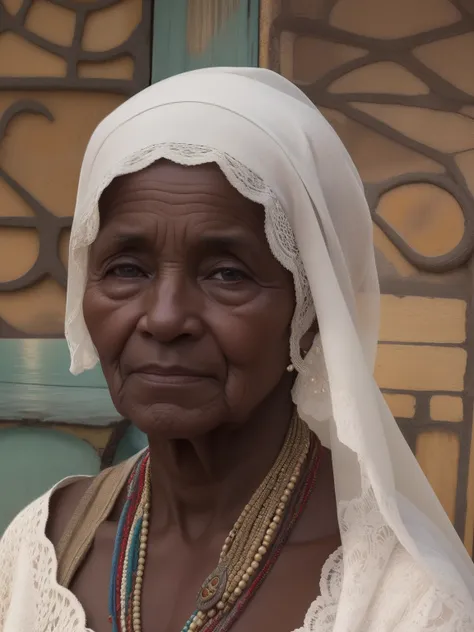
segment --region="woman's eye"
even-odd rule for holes
[[[121,278],[135,278],[142,277],[146,276],[145,272],[138,266],[133,264],[118,264],[110,268],[107,272],[107,276],[113,276]]]
[[[242,281],[248,279],[248,275],[242,271],[236,268],[221,268],[212,274],[212,278],[222,281],[231,283],[232,282],[237,282]]]

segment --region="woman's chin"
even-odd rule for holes
[[[150,441],[164,439],[168,440],[179,439],[193,439],[211,432],[224,423],[228,415],[223,406],[214,401],[199,408],[190,408],[174,403],[157,403],[145,406],[134,407],[133,415],[127,416],[137,428],[146,434]]]

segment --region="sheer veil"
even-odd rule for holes
[[[83,163],[70,244],[69,273],[66,318],[66,335],[71,354],[71,371],[75,374],[95,366],[98,358],[85,325],[82,310],[89,247],[99,229],[98,197],[115,176],[140,170],[162,157],[188,166],[215,161],[231,183],[243,195],[265,206],[266,234],[274,256],[294,275],[296,299],[291,338],[291,358],[298,372],[293,398],[301,416],[331,449],[343,548],[332,556],[324,569],[326,592],[334,590],[330,628],[305,626],[304,630],[364,631],[363,622],[370,604],[380,597],[380,582],[396,550],[401,549],[433,584],[432,602],[441,603],[434,627],[409,627],[403,630],[474,630],[474,569],[467,553],[414,458],[372,377],[378,334],[379,291],[372,241],[372,223],[360,178],[346,150],[329,124],[302,92],[279,75],[263,69],[239,68],[215,68],[185,73],[149,87],[119,107],[100,124],[91,139]],[[301,358],[299,341],[316,316],[320,333],[306,357]],[[316,621],[321,608],[317,603],[309,617]]]

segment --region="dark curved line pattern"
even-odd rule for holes
[[[443,152],[427,146],[395,129],[371,115],[365,112],[352,107],[337,95],[323,95],[319,99],[319,105],[337,110],[348,118],[368,129],[376,132],[382,136],[414,151],[429,158],[443,166],[447,169],[446,156]],[[375,105],[379,104],[375,99],[371,102]],[[311,93],[306,91],[309,97],[312,98]]]
[[[280,34],[284,31],[311,37],[315,40],[357,48],[366,52],[360,58],[340,63],[335,60],[335,66],[313,82],[299,85],[316,105],[333,109],[370,131],[440,165],[442,173],[408,173],[380,182],[365,184],[366,192],[375,223],[413,266],[426,272],[438,274],[463,267],[472,257],[474,250],[474,197],[455,158],[456,153],[443,152],[407,136],[374,117],[352,107],[350,103],[354,101],[416,107],[454,113],[461,117],[461,107],[474,104],[474,97],[435,72],[416,57],[413,52],[417,47],[474,32],[474,3],[470,0],[449,0],[459,13],[459,17],[455,23],[417,33],[411,36],[389,39],[365,36],[335,28],[329,24],[330,16],[327,11],[316,20],[294,15],[291,8],[291,0],[282,0],[280,13],[270,27],[270,55],[273,70],[280,70]],[[432,421],[430,411],[431,392],[415,392],[416,406],[413,417],[408,420],[399,420],[399,424],[414,452],[419,434],[428,430],[450,431],[458,437],[459,445],[458,480],[455,495],[455,511],[454,522],[460,536],[464,536],[467,501],[467,475],[471,448],[474,371],[474,356],[471,348],[474,337],[474,324],[471,294],[472,272],[471,266],[468,274],[447,278],[446,282],[435,284],[427,280],[424,275],[415,275],[411,278],[382,277],[384,291],[399,296],[408,295],[460,299],[467,303],[467,341],[457,346],[469,349],[463,392],[459,394],[463,399],[464,420],[455,424]],[[457,200],[464,215],[465,229],[460,242],[449,252],[440,257],[427,257],[414,250],[376,211],[381,195],[398,186],[415,183],[430,183],[445,189]],[[429,92],[423,95],[383,94],[366,92],[362,94],[329,93],[331,83],[353,71],[379,61],[391,61],[406,70],[425,84]],[[398,393],[409,393],[403,390],[394,389]],[[474,145],[465,151],[474,151]]]
[[[416,251],[408,245],[404,239],[390,225],[386,220],[376,214],[372,216],[374,222],[384,233],[410,263],[422,271],[441,273],[448,272],[456,269],[468,261],[472,255],[473,249],[471,238],[464,233],[463,237],[453,250],[443,255],[434,257],[428,257]]]
[[[3,140],[5,133],[7,127],[14,117],[24,113],[41,115],[51,122],[54,122],[54,117],[50,110],[43,104],[37,101],[27,99],[23,99],[12,104],[3,112],[0,118],[0,142]]]
[[[104,9],[112,6],[117,4],[122,0],[97,0],[94,2],[89,2],[85,5],[84,3],[80,2],[76,2],[73,0],[49,0],[51,3],[60,7],[69,9],[75,12],[79,12],[90,13]]]
[[[36,283],[46,276],[53,278],[62,286],[66,286],[67,276],[63,265],[59,257],[58,246],[61,231],[71,225],[73,217],[57,217],[49,211],[31,194],[4,170],[0,168],[0,176],[29,206],[36,215],[32,217],[0,217],[0,227],[35,228],[39,234],[39,251],[37,259],[29,271],[17,279],[0,283],[0,293],[23,289]],[[54,244],[52,248],[50,241]]]
[[[474,251],[474,203],[465,187],[460,185],[447,174],[431,174],[424,175],[422,180],[415,174],[408,174],[399,180],[403,184],[431,184],[448,192],[457,202],[464,217],[464,234],[457,246],[441,257],[431,257],[419,255],[423,258],[409,254],[409,258],[413,260],[413,264],[423,270],[433,272],[443,272],[450,271],[466,263]],[[396,242],[391,238],[396,246],[402,239],[399,235]],[[413,253],[417,252],[407,244],[407,248]],[[380,195],[384,192],[381,186]]]
[[[399,176],[378,184],[368,187],[368,192],[373,220],[412,265],[424,271],[441,273],[451,271],[466,263],[474,252],[474,203],[462,188],[446,175],[429,173],[410,173]],[[450,251],[442,255],[435,257],[426,256],[413,249],[393,227],[382,217],[375,210],[383,195],[402,186],[411,184],[429,184],[445,190],[457,201],[465,220],[465,228],[463,236],[456,246]]]
[[[85,3],[72,0],[50,0],[54,5],[73,11],[75,15],[75,25],[71,46],[61,46],[28,30],[26,18],[35,0],[24,0],[16,15],[9,14],[2,5],[0,0],[0,32],[11,31],[32,45],[65,60],[67,71],[64,77],[48,77],[28,76],[0,77],[0,90],[22,91],[79,91],[98,94],[115,94],[130,96],[149,84],[150,54],[151,12],[152,0],[142,0],[142,17],[140,22],[117,47],[104,51],[85,51],[82,44],[86,20],[92,15],[118,4],[122,0],[100,0]],[[37,259],[29,271],[17,279],[0,284],[0,292],[17,291],[33,285],[44,278],[52,278],[65,288],[66,282],[66,271],[59,255],[59,241],[63,230],[71,228],[72,217],[54,215],[6,169],[0,167],[0,177],[32,210],[33,216],[0,217],[0,228],[36,229],[39,239],[39,251]],[[125,56],[133,60],[134,67],[133,76],[129,79],[90,78],[78,76],[78,63],[98,64],[110,62]],[[7,131],[8,125],[15,116],[23,113],[40,114],[54,124],[54,115],[44,104],[32,99],[24,98],[17,101],[4,111],[0,119],[0,144]],[[15,329],[0,319],[0,336],[32,337]]]
[[[353,47],[365,49],[381,55],[389,54],[393,55],[400,51],[409,51],[420,46],[459,35],[470,33],[473,29],[472,25],[461,19],[456,22],[446,26],[439,27],[413,35],[392,39],[386,39],[363,35],[332,26],[326,21],[296,16],[288,12],[287,15],[281,14],[274,19],[273,27],[278,35],[283,31],[289,31],[298,35],[307,35],[318,38],[324,41],[343,44]],[[284,0],[284,5],[287,5],[287,0]]]
[[[382,136],[427,157],[444,167],[445,174],[425,174],[422,180],[446,189],[456,198],[459,203],[466,220],[466,228],[464,236],[454,252],[438,257],[432,258],[426,257],[415,251],[386,222],[373,218],[386,235],[413,265],[421,270],[432,272],[444,272],[449,271],[465,263],[474,250],[474,205],[463,175],[452,156],[424,144],[409,137],[367,113],[356,109],[346,103],[344,95],[315,91],[305,86],[305,93],[318,105],[336,110],[368,129],[377,132]],[[407,173],[400,177],[399,184],[406,183],[420,182],[418,174]],[[382,191],[386,183],[381,183],[372,186],[372,195],[369,201],[373,213],[380,196],[374,198],[373,191],[376,185]],[[370,102],[379,105],[379,94],[375,94]],[[468,103],[473,98],[468,97]]]
[[[44,278],[49,274],[38,257],[32,267],[24,274],[20,277],[9,281],[3,281],[0,285],[0,294],[4,292],[10,292],[25,289],[30,287]]]
[[[35,216],[12,216],[10,217],[0,217],[0,227],[19,228],[30,228],[37,229],[37,221]]]
[[[32,5],[34,0],[23,0],[22,4],[18,12],[16,13],[15,18],[21,22],[23,25],[27,15],[27,14],[30,9]]]
[[[41,221],[45,222],[54,220],[55,216],[49,211],[30,193],[26,189],[7,173],[4,169],[0,168],[0,177],[17,193],[21,196],[24,201],[28,204],[35,214],[37,218],[37,225],[39,225]],[[3,222],[9,218],[4,217]],[[11,219],[17,219],[16,217]]]
[[[0,317],[0,338],[24,338],[25,334]]]
[[[140,85],[137,80],[104,79],[100,78],[68,78],[66,87],[65,84],[65,79],[53,77],[30,77],[26,78],[18,77],[10,77],[8,78],[0,77],[0,90],[30,91],[31,90],[54,91],[82,91],[107,94],[113,93],[128,96],[133,93],[132,87]]]
[[[26,28],[20,20],[7,14],[9,16],[6,21],[6,29],[14,32],[31,44],[61,58],[65,59],[68,51],[68,47],[63,45],[56,44],[33,32]]]
[[[460,112],[461,108],[466,105],[474,104],[474,96],[467,102],[458,103],[444,97],[425,94],[415,95],[407,95],[383,92],[385,93],[377,93],[377,104],[411,107],[458,114],[474,120],[474,118]],[[344,97],[344,102],[374,103],[374,94],[361,92],[357,93],[348,93],[329,93],[332,95]],[[363,64],[361,67],[367,65]]]

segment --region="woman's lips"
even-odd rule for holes
[[[202,381],[205,378],[196,376],[175,374],[170,374],[166,375],[160,374],[142,373],[138,372],[134,374],[144,381],[152,384],[161,385],[159,384],[168,385],[182,385],[191,384]]]
[[[131,372],[132,375],[135,375],[144,381],[157,385],[180,385],[193,384],[201,381],[205,379],[210,379],[211,375],[206,375],[193,369],[177,366],[166,367],[153,365],[139,368]]]

